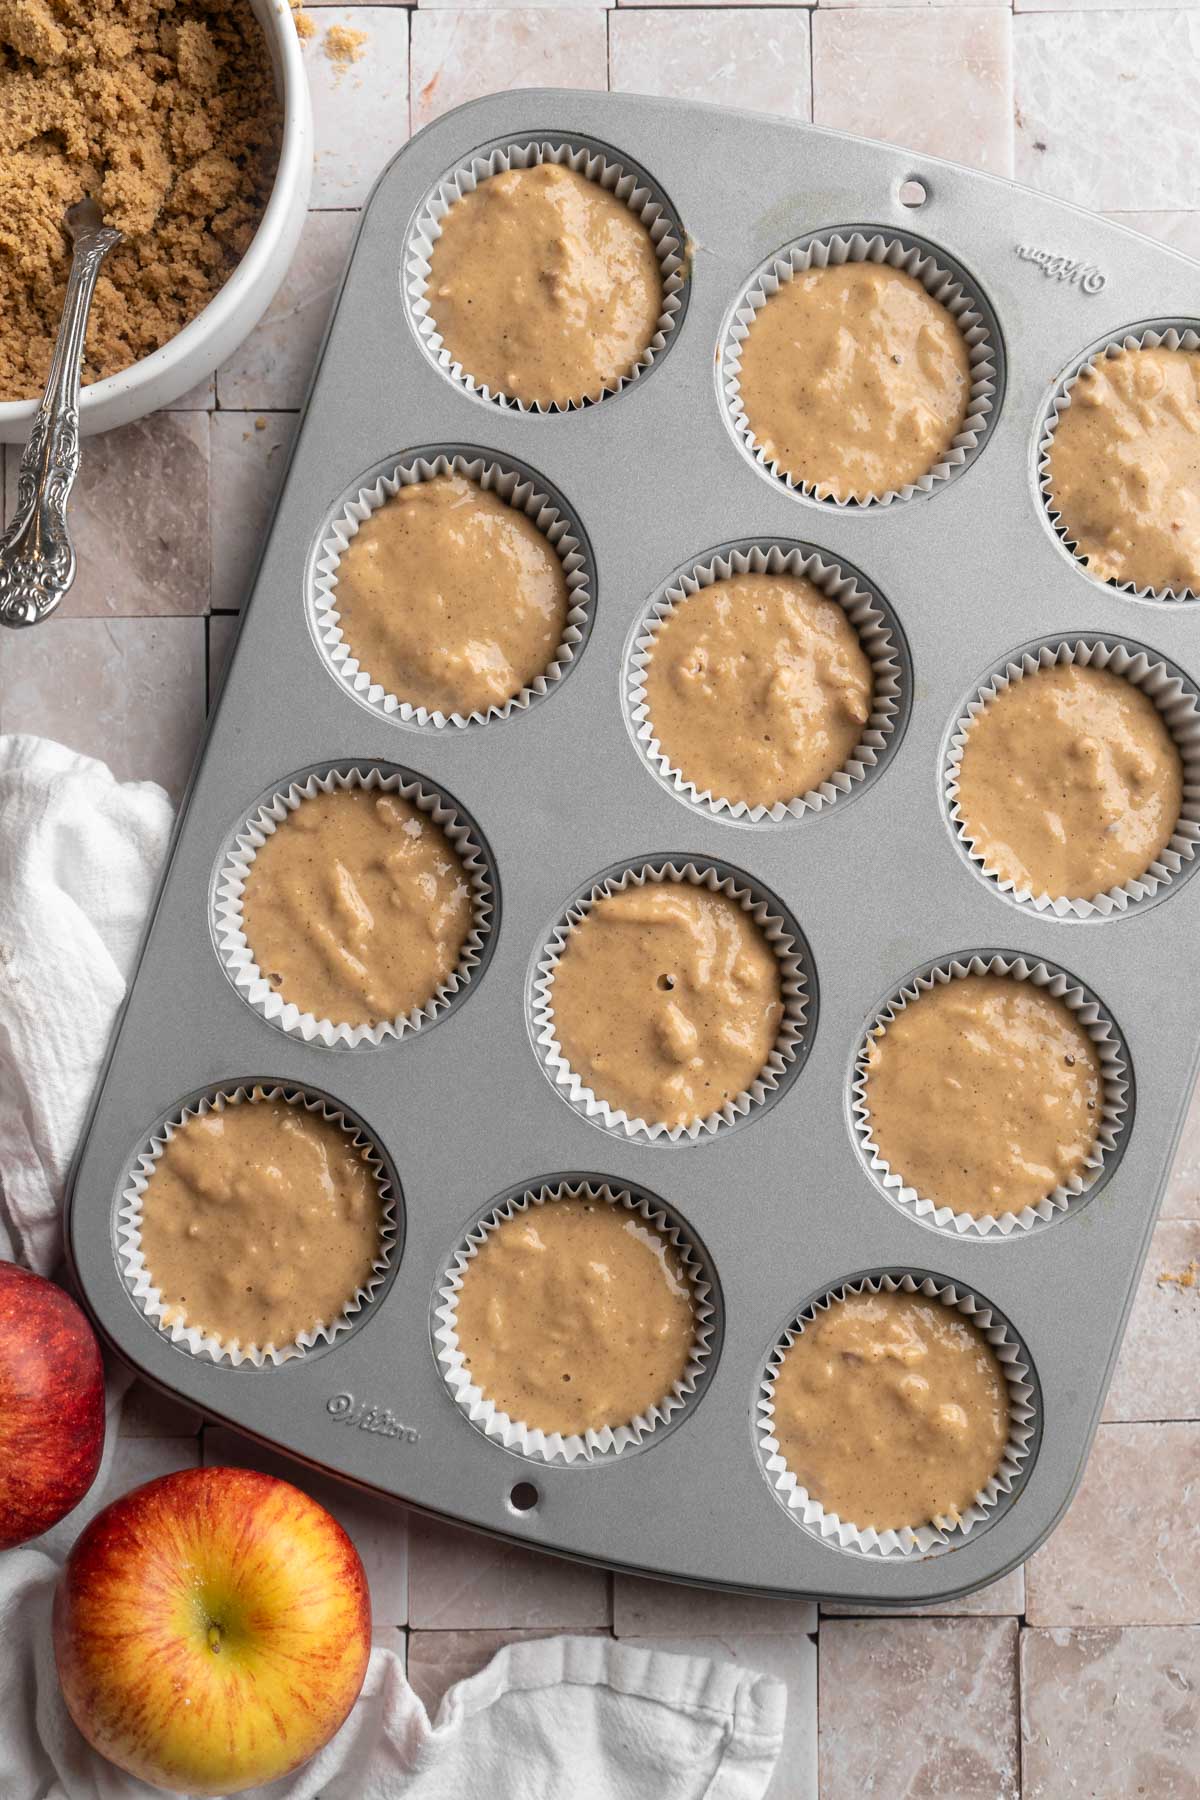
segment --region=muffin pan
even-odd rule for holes
[[[1040,442],[1055,396],[1088,348],[1200,310],[1200,272],[1174,252],[996,178],[840,135],[708,107],[603,94],[528,91],[475,102],[426,129],[384,172],[366,209],[235,650],[192,785],[74,1176],[69,1247],[87,1303],[106,1337],[143,1376],[209,1415],[344,1478],[478,1528],[594,1562],[693,1582],[889,1607],[947,1599],[999,1578],[1041,1543],[1070,1501],[1094,1431],[1196,1071],[1196,1029],[1185,1000],[1200,980],[1200,885],[1190,880],[1197,831],[1184,819],[1165,873],[1129,904],[1079,913],[1017,903],[969,859],[955,831],[946,777],[956,725],[979,686],[1034,645],[1085,638],[1160,662],[1190,688],[1200,670],[1200,611],[1100,585],[1064,551],[1039,493]],[[205,1094],[255,1082],[302,1094],[354,1117],[394,1175],[396,1242],[384,1280],[345,1330],[272,1367],[199,1355],[145,1315],[120,1252],[122,1198],[156,1129]],[[713,1315],[704,1371],[663,1428],[591,1457],[530,1456],[477,1426],[457,1400],[438,1355],[444,1290],[470,1232],[494,1208],[573,1180],[630,1194],[677,1225],[706,1275]],[[255,809],[318,770],[399,770],[466,820],[491,884],[491,911],[470,978],[447,1006],[376,1043],[278,1029],[221,965],[225,861]],[[930,970],[980,957],[1057,971],[1109,1020],[1123,1060],[1120,1126],[1090,1185],[1033,1227],[979,1234],[890,1193],[858,1144],[854,1059],[878,1011]],[[660,348],[617,393],[557,415],[498,405],[438,363],[406,277],[431,203],[457,171],[500,146],[546,142],[642,172],[686,235],[685,278]],[[668,865],[718,870],[778,907],[802,955],[803,1006],[796,1044],[772,1089],[720,1128],[673,1135],[616,1129],[557,1081],[538,1036],[540,966],[567,909],[622,870]],[[917,248],[959,277],[989,333],[991,392],[984,426],[950,473],[888,505],[832,506],[778,480],[739,436],[721,355],[754,281],[795,247],[857,236]],[[877,600],[894,642],[894,703],[870,778],[773,818],[701,805],[645,756],[629,663],[646,620],[674,579],[750,546],[821,558]],[[951,1290],[968,1311],[1000,1321],[1023,1380],[1022,1455],[969,1529],[895,1545],[825,1535],[775,1487],[760,1411],[774,1353],[805,1307],[848,1284],[885,1277]],[[364,488],[438,455],[496,466],[550,497],[578,546],[582,613],[560,676],[502,718],[418,719],[358,689],[324,636],[323,548]]]

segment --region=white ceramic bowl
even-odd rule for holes
[[[312,177],[313,139],[311,104],[299,41],[287,0],[248,0],[267,39],[283,110],[283,133],[279,164],[269,200],[250,247],[228,280],[201,313],[158,350],[115,375],[83,387],[80,408],[81,433],[88,435],[123,425],[170,404],[206,378],[238,347],[261,317],[278,290],[296,248],[306,212]],[[0,401],[0,442],[25,442],[36,405],[36,400]]]

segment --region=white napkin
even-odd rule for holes
[[[362,1694],[341,1732],[296,1775],[254,1792],[264,1800],[759,1800],[780,1751],[786,1696],[782,1682],[729,1664],[641,1649],[607,1639],[558,1637],[508,1646],[482,1672],[448,1690],[432,1724],[393,1651],[374,1649]],[[166,795],[152,783],[117,783],[104,765],[32,736],[0,737],[0,1255],[49,1272],[57,1260],[63,1184],[169,837],[172,813]],[[129,1800],[155,1792],[92,1754],[66,1714],[54,1673],[49,1610],[60,1561],[100,1504],[108,1453],[91,1497],[37,1543],[0,1555],[0,1800]],[[109,1383],[109,1453],[126,1375]]]

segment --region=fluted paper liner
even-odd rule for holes
[[[617,393],[650,368],[665,347],[682,311],[681,293],[687,273],[682,233],[664,196],[642,174],[631,172],[597,147],[559,140],[526,138],[473,155],[440,181],[421,209],[407,240],[404,267],[404,286],[409,312],[420,340],[435,364],[468,391],[500,406],[522,412],[555,413],[577,410]],[[582,398],[561,404],[527,403],[477,382],[444,345],[433,312],[428,288],[434,244],[441,233],[441,222],[454,204],[492,176],[514,169],[527,169],[543,163],[556,163],[595,182],[626,204],[648,231],[658,259],[662,284],[662,308],[653,336],[632,368],[593,399]]]
[[[1200,331],[1182,319],[1172,324],[1160,320],[1160,329],[1144,327],[1115,334],[1099,347],[1087,351],[1070,366],[1056,384],[1038,441],[1037,468],[1040,495],[1054,534],[1074,563],[1098,584],[1138,598],[1164,602],[1200,600],[1200,593],[1191,588],[1159,588],[1098,577],[1089,570],[1086,556],[1078,553],[1067,526],[1052,502],[1049,456],[1058,422],[1071,403],[1072,391],[1084,368],[1115,356],[1121,352],[1141,349],[1200,350]]]
[[[377,1295],[388,1274],[397,1245],[396,1199],[384,1163],[365,1130],[335,1106],[294,1086],[275,1083],[269,1086],[257,1084],[215,1088],[176,1114],[151,1135],[138,1155],[122,1195],[118,1214],[117,1249],[124,1280],[138,1308],[170,1342],[220,1364],[281,1365],[350,1330]],[[143,1256],[141,1246],[142,1198],[155,1167],[172,1137],[190,1121],[233,1105],[278,1100],[339,1125],[355,1148],[364,1148],[383,1203],[380,1244],[370,1281],[350,1298],[337,1318],[282,1345],[242,1345],[236,1338],[228,1343],[199,1326],[180,1321],[167,1325],[164,1316],[167,1309]]]
[[[494,887],[489,861],[476,836],[442,792],[403,770],[341,765],[284,784],[245,821],[217,879],[214,928],[218,951],[229,978],[251,1006],[278,1028],[325,1047],[373,1045],[410,1034],[440,1016],[466,992],[483,954],[494,911]],[[462,947],[458,967],[425,1004],[404,1015],[370,1025],[319,1018],[286,999],[266,978],[245,935],[243,912],[244,887],[258,851],[279,826],[309,798],[354,789],[396,794],[428,815],[444,833],[460,859],[472,891],[473,925]]]
[[[1091,636],[1055,639],[1014,654],[979,687],[953,729],[943,773],[944,799],[960,845],[970,861],[1012,901],[1061,918],[1106,918],[1125,913],[1176,881],[1194,861],[1200,836],[1200,695],[1176,667],[1138,645]],[[971,836],[959,805],[959,773],[969,731],[993,700],[1016,681],[1062,663],[1107,670],[1130,681],[1152,700],[1167,726],[1183,760],[1183,788],[1179,820],[1165,848],[1139,877],[1088,898],[1057,897],[1023,888],[991,867]]]
[[[1117,1155],[1127,1121],[1129,1078],[1128,1060],[1119,1031],[1096,997],[1072,976],[1052,963],[1023,957],[992,954],[949,958],[909,981],[881,1008],[865,1035],[855,1057],[852,1108],[853,1125],[861,1155],[881,1188],[921,1218],[951,1234],[1008,1235],[1062,1217],[1091,1191]],[[960,1213],[925,1196],[906,1183],[902,1171],[892,1171],[874,1140],[866,1096],[867,1052],[903,1009],[936,987],[964,977],[987,975],[1031,983],[1064,1003],[1091,1040],[1100,1062],[1102,1101],[1093,1150],[1086,1160],[1087,1178],[1073,1177],[1035,1206],[999,1215]]]
[[[901,654],[890,610],[854,573],[805,546],[767,540],[746,548],[732,546],[714,553],[673,578],[653,602],[634,643],[627,672],[627,700],[637,743],[644,757],[677,794],[715,816],[725,815],[752,823],[778,822],[827,808],[877,768],[889,748],[907,698],[903,691]],[[873,677],[872,709],[860,739],[843,767],[806,793],[768,806],[729,798],[698,787],[673,764],[655,736],[645,683],[659,631],[678,605],[718,581],[751,573],[803,577],[843,608],[871,665]]]
[[[573,902],[555,927],[537,967],[533,993],[533,1030],[538,1053],[555,1083],[583,1115],[624,1136],[676,1142],[696,1139],[737,1123],[779,1087],[795,1064],[803,1044],[809,986],[805,949],[773,902],[737,875],[722,875],[715,866],[699,859],[682,862],[650,859],[598,882],[585,896]],[[645,883],[686,882],[725,894],[736,902],[757,922],[780,965],[783,1011],[779,1035],[761,1073],[750,1087],[707,1117],[677,1126],[635,1118],[595,1095],[568,1065],[555,1034],[552,991],[556,967],[573,927],[579,924],[599,898]]]
[[[584,551],[582,534],[561,501],[540,490],[535,479],[501,457],[466,458],[458,454],[440,454],[431,459],[420,456],[396,463],[379,475],[370,475],[334,517],[319,545],[312,584],[312,623],[318,647],[330,671],[356,698],[378,712],[418,726],[465,726],[505,718],[543,696],[563,677],[583,639],[592,602],[590,564]],[[559,556],[566,580],[568,607],[562,638],[544,672],[503,704],[467,713],[431,711],[389,691],[359,664],[342,633],[336,592],[340,559],[366,519],[396,495],[402,487],[449,474],[461,476],[492,492],[532,520]]]
[[[991,337],[983,305],[962,274],[952,273],[937,261],[937,252],[916,240],[889,230],[868,236],[856,229],[847,236],[832,231],[805,238],[779,252],[756,272],[739,300],[723,338],[720,355],[722,389],[734,429],[759,464],[784,485],[821,504],[842,508],[886,505],[927,492],[962,469],[977,452],[994,418],[998,385],[998,349]],[[817,493],[817,484],[795,477],[767,457],[753,435],[741,397],[740,374],[742,347],[761,308],[794,276],[809,269],[843,265],[848,262],[882,263],[913,276],[953,317],[967,346],[971,383],[967,411],[962,426],[938,461],[915,482],[881,493],[841,499]]]
[[[757,1405],[760,1457],[779,1497],[805,1528],[833,1546],[867,1555],[925,1555],[935,1550],[956,1548],[1015,1489],[1029,1455],[1036,1422],[1035,1391],[1023,1353],[1007,1326],[988,1304],[963,1286],[904,1272],[839,1284],[805,1307],[782,1336],[771,1355]],[[973,1323],[993,1349],[1007,1383],[1009,1404],[1009,1438],[997,1471],[960,1517],[939,1519],[913,1527],[877,1531],[828,1514],[788,1468],[774,1433],[774,1385],[785,1353],[795,1342],[806,1322],[848,1296],[884,1291],[916,1294],[952,1307]]]
[[[565,1181],[533,1188],[497,1206],[475,1225],[459,1247],[438,1291],[435,1337],[437,1359],[454,1398],[477,1428],[509,1449],[536,1460],[573,1462],[612,1457],[646,1439],[687,1405],[704,1374],[712,1350],[716,1319],[711,1287],[685,1230],[649,1195],[609,1182]],[[502,1223],[534,1208],[573,1195],[634,1211],[666,1238],[682,1263],[691,1288],[695,1325],[692,1353],[682,1375],[658,1403],[633,1420],[579,1434],[545,1433],[502,1412],[470,1378],[456,1330],[458,1300],[464,1274],[486,1240]]]

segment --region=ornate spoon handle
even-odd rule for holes
[[[56,608],[74,579],[77,561],[66,523],[66,506],[81,461],[78,421],[81,361],[91,300],[103,259],[121,239],[120,232],[105,226],[97,204],[88,199],[69,207],[64,218],[75,247],[63,311],[47,381],[19,467],[17,506],[13,520],[0,539],[0,623],[14,628],[38,623]]]

